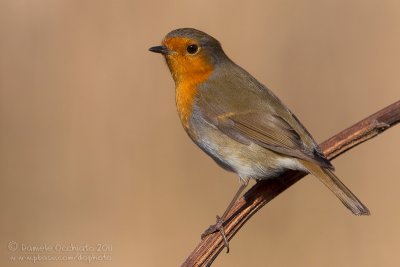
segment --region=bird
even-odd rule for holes
[[[325,156],[309,132],[292,112],[274,93],[226,55],[219,41],[205,32],[192,28],[180,28],[171,31],[163,39],[161,45],[149,48],[149,51],[162,54],[170,71],[175,84],[175,98],[178,114],[183,127],[192,141],[221,167],[238,175],[240,179],[240,186],[226,210],[221,217],[217,215],[217,223],[209,228],[201,238],[219,230],[229,253],[229,245],[223,226],[228,213],[248,184],[250,179],[260,180],[273,179],[288,170],[296,170],[311,174],[316,177],[335,194],[340,201],[355,215],[369,215],[370,211],[339,179],[334,173],[334,167]]]

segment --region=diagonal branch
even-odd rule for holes
[[[296,171],[287,171],[277,179],[268,180],[257,183],[245,193],[243,197],[233,206],[227,217],[229,218],[225,225],[226,236],[230,240],[253,215],[267,203],[305,176],[306,174]],[[400,100],[383,109],[337,134],[324,142],[320,146],[325,155],[330,159],[335,158],[350,149],[376,136],[391,127],[400,122]],[[209,266],[224,248],[221,235],[217,232],[209,235],[201,241],[198,245],[181,266]]]

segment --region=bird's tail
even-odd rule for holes
[[[350,211],[356,215],[370,215],[370,212],[366,206],[346,187],[332,171],[319,166],[313,163],[307,161],[301,160],[301,162],[307,169],[310,173],[316,177],[330,189],[341,201]]]

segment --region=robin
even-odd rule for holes
[[[219,41],[204,32],[190,28],[180,28],[168,33],[160,46],[151,47],[149,51],[164,55],[175,84],[177,110],[184,129],[192,140],[224,169],[237,173],[240,178],[241,185],[222,217],[217,216],[217,223],[206,231],[203,236],[217,231],[221,233],[228,251],[228,242],[224,232],[223,225],[229,211],[247,185],[250,179],[262,180],[275,178],[288,169],[306,172],[316,177],[330,189],[354,215],[370,215],[369,209],[333,174],[334,167],[323,154],[311,135],[297,118],[281,101],[275,94],[257,80],[245,70],[233,62],[224,52]]]

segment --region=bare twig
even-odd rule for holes
[[[233,206],[227,217],[229,218],[224,227],[226,232],[226,236],[230,240],[251,217],[267,203],[305,176],[305,174],[297,171],[288,171],[276,179],[268,180],[257,183],[245,193],[243,197]],[[330,159],[332,159],[352,148],[376,136],[396,124],[400,122],[400,101],[398,101],[383,109],[339,133],[322,143],[320,146],[326,156]],[[215,259],[223,249],[224,244],[221,236],[218,232],[207,236],[202,240],[181,266],[210,266]]]

